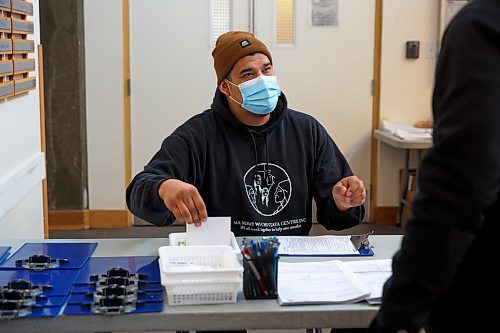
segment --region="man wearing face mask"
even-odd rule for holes
[[[251,235],[308,235],[312,223],[312,198],[317,204],[317,220],[327,229],[339,230],[355,226],[362,221],[364,214],[365,187],[362,181],[353,174],[346,160],[324,128],[311,116],[289,109],[274,72],[272,57],[266,46],[249,32],[232,31],[220,36],[212,53],[218,84],[211,108],[191,118],[165,139],[160,150],[130,184],[127,190],[127,203],[130,210],[137,216],[158,226],[170,225],[174,220],[199,225],[210,216],[231,216],[232,230],[236,236]]]

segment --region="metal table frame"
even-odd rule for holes
[[[396,220],[396,225],[400,227],[402,224],[402,217],[404,206],[410,204],[407,196],[410,184],[411,177],[418,177],[418,168],[420,164],[422,156],[422,151],[431,148],[433,143],[431,139],[408,140],[404,140],[397,137],[388,132],[376,129],[372,135],[379,141],[395,148],[401,149],[405,149],[405,165],[403,171],[403,185],[398,205]],[[410,168],[410,156],[411,150],[417,150],[417,168]]]

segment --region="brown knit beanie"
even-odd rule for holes
[[[263,43],[252,34],[248,32],[240,31],[231,31],[221,35],[217,40],[215,47],[212,53],[214,60],[214,65],[217,76],[217,87],[221,83],[240,59],[248,55],[255,53],[261,53],[266,55],[272,63],[272,58],[270,53],[265,44]]]

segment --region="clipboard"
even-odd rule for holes
[[[88,282],[87,284],[75,284],[71,290],[72,295],[73,294],[83,294],[96,291],[96,287],[89,286]],[[157,283],[148,283],[144,286],[139,287],[138,289],[139,291],[152,292],[163,291],[163,286],[159,282]]]
[[[150,303],[153,302],[163,302],[163,290],[159,291],[156,291],[146,292],[143,294],[138,294],[137,299],[138,301]],[[87,295],[78,293],[71,293],[68,299],[67,304],[70,305],[78,304],[82,304],[90,302],[93,299],[85,296]]]
[[[78,270],[60,270],[32,271],[22,269],[24,270],[12,270],[0,271],[0,286],[6,286],[10,281],[21,280],[32,282],[32,285],[40,287],[45,286],[51,286],[43,289],[42,295],[47,296],[65,296],[69,294],[73,283],[78,273]]]
[[[0,246],[0,265],[6,260],[10,252],[9,252],[11,248],[10,246]]]
[[[45,308],[57,307],[61,307],[65,304],[67,297],[68,296],[52,296],[44,298],[40,297],[36,297],[36,304]]]
[[[45,256],[52,261],[56,260],[60,262],[60,265],[53,265],[53,267],[48,267],[48,269],[53,270],[81,269],[97,247],[97,243],[26,243],[0,266],[0,270],[15,270],[30,269],[23,266],[27,261],[35,256]]]
[[[157,312],[161,312],[163,309],[163,302],[155,302],[147,303],[149,302],[144,302],[138,304],[135,310],[131,311],[125,314],[132,313],[140,313]],[[64,310],[64,315],[95,315],[89,307],[82,306],[82,304],[67,304]]]
[[[32,307],[31,312],[31,313],[26,314],[22,314],[12,318],[25,318],[46,317],[55,317],[59,315],[63,307],[64,306],[45,307],[35,306],[37,307]],[[12,317],[6,317],[4,318],[6,319],[10,319]],[[0,319],[4,319],[1,316]]]
[[[314,236],[283,236],[279,237],[280,245],[278,249],[278,255],[283,256],[310,257],[312,256],[319,257],[346,257],[369,256],[373,256],[374,253],[367,237],[373,233],[373,231],[361,235],[343,236],[332,235]]]

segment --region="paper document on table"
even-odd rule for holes
[[[300,256],[313,256],[360,255],[360,252],[355,248],[350,236],[323,235],[325,236],[279,236],[280,245],[277,253],[281,255]]]
[[[343,262],[336,260],[331,261],[315,262],[279,262],[278,273],[279,271],[278,296],[279,305],[312,304],[331,304],[352,303],[364,300],[369,294],[358,281],[356,277]]]
[[[370,295],[366,299],[367,302],[371,304],[381,304],[382,298],[383,287],[388,278],[392,275],[392,259],[384,259],[380,260],[372,260],[354,261],[344,262],[356,276],[358,280],[366,289],[370,291]]]
[[[208,217],[207,221],[201,223],[201,226],[196,226],[193,224],[186,224],[186,245],[231,245],[231,217]]]

